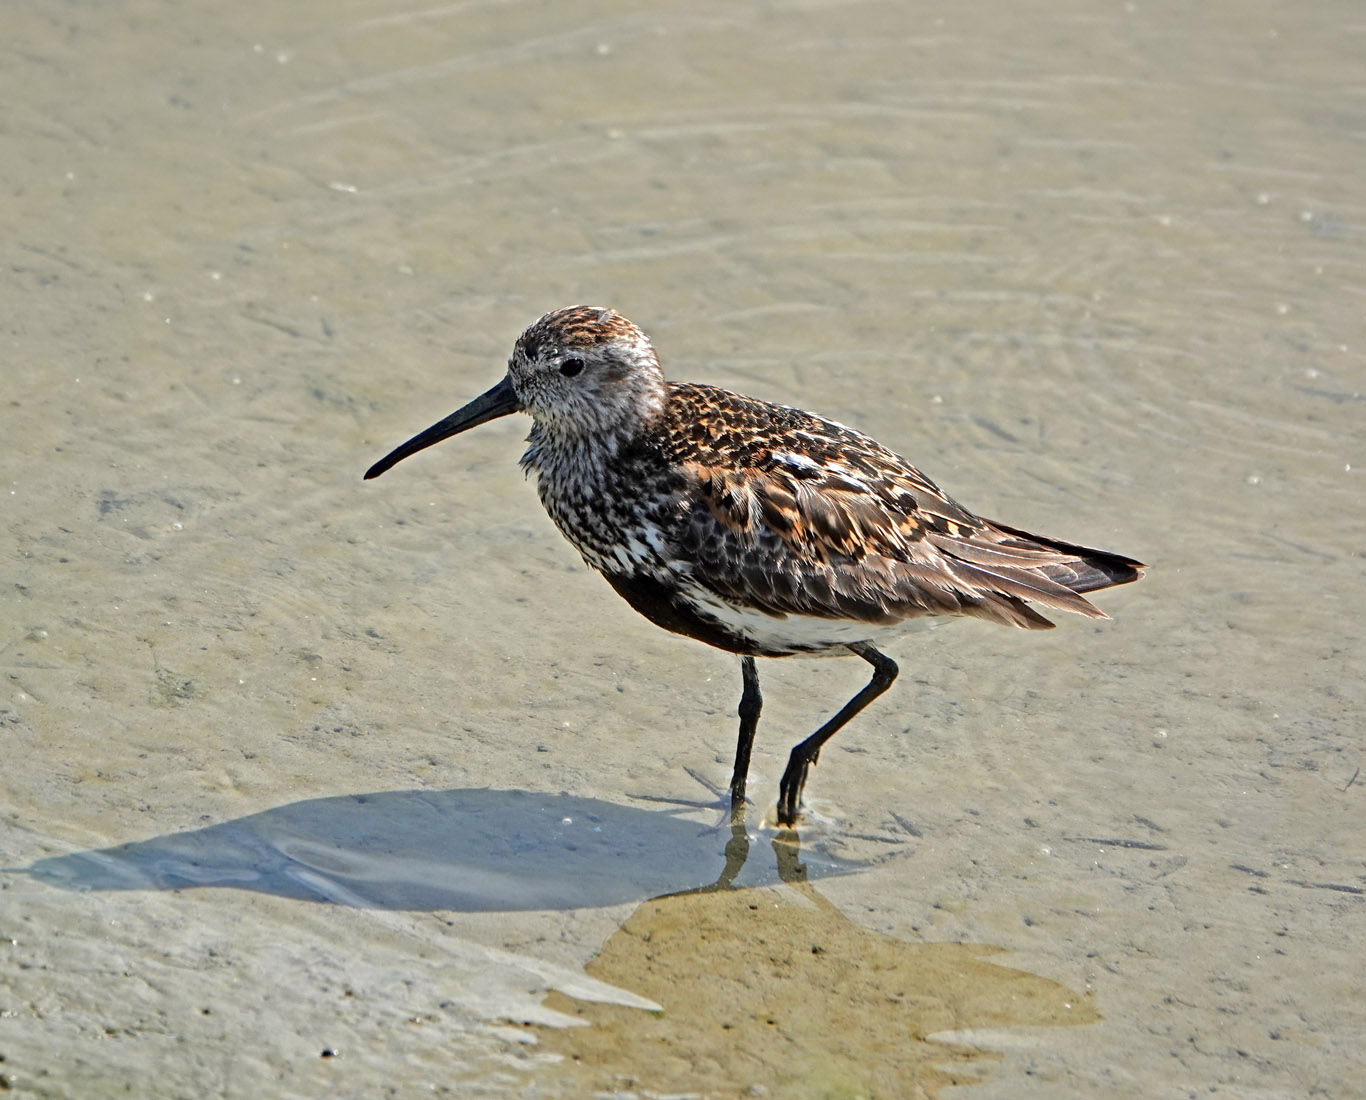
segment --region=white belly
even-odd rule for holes
[[[852,643],[865,642],[878,647],[902,635],[935,627],[951,617],[920,615],[889,625],[871,624],[850,619],[835,619],[790,614],[780,618],[752,608],[738,607],[703,589],[687,586],[681,594],[702,614],[716,620],[727,630],[753,642],[757,648],[806,656],[843,656],[850,652],[842,647]]]

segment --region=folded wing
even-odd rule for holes
[[[1053,626],[1035,607],[1105,618],[1081,593],[1138,579],[1142,564],[1122,556],[1034,535],[977,517],[960,507],[910,464],[854,432],[829,424],[837,436],[812,439],[813,447],[770,455],[762,465],[740,470],[696,464],[689,471],[698,491],[686,531],[694,578],[727,601],[782,617],[789,614],[859,620],[885,626],[918,616],[963,614],[1036,630]]]

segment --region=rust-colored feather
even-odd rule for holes
[[[773,614],[853,619],[883,626],[922,615],[965,614],[1034,630],[1053,624],[1028,604],[1100,618],[1107,616],[1078,593],[1138,578],[1141,564],[1120,556],[1035,536],[979,518],[957,504],[914,466],[862,434],[812,415],[703,386],[672,383],[659,438],[666,440],[666,460],[684,469],[693,501],[682,550],[694,560],[693,577],[724,600]]]

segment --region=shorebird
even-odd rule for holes
[[[518,411],[534,420],[520,466],[536,476],[540,500],[562,534],[632,607],[660,627],[739,655],[742,675],[738,739],[729,791],[733,819],[743,816],[750,754],[763,702],[754,658],[802,655],[856,655],[872,666],[872,678],[832,718],[793,748],[780,783],[776,815],[781,826],[795,825],[808,772],[828,739],[893,684],[899,666],[877,647],[920,622],[950,616],[969,616],[1026,629],[1052,628],[1038,608],[1108,618],[1081,594],[1137,580],[1145,566],[1128,557],[1030,533],[978,517],[953,501],[913,465],[872,439],[829,419],[707,385],[666,381],[651,342],[642,330],[614,310],[576,305],[545,314],[517,338],[504,379],[480,396],[393,450],[365,473],[368,480],[441,440]]]

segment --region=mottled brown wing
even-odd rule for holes
[[[1136,579],[1140,563],[1107,553],[1031,535],[981,519],[959,506],[911,464],[861,433],[807,413],[703,386],[673,383],[669,458],[692,480],[683,551],[694,564],[694,578],[730,602],[780,616],[794,614],[890,624],[921,615],[968,614],[1031,629],[1052,626],[1030,603],[1104,619],[1105,615],[1077,593]]]
[[[1029,604],[1101,618],[1106,616],[1076,592],[1137,578],[1136,562],[1062,543],[1046,542],[974,517],[934,489],[915,470],[908,478],[884,467],[876,482],[856,484],[838,468],[833,476],[801,477],[779,470],[720,470],[696,467],[698,505],[689,519],[688,536],[695,577],[726,600],[773,614],[847,618],[885,625],[920,616],[964,614],[1035,630],[1053,625]],[[1087,552],[1118,563],[1107,575],[1088,562]]]

